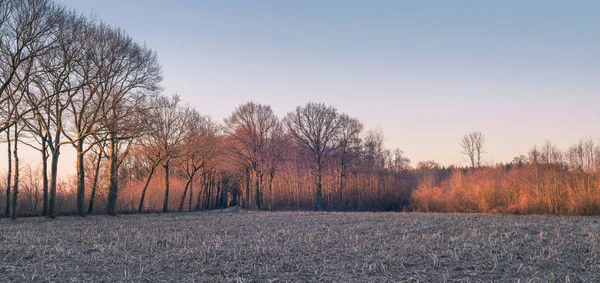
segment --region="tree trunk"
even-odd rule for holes
[[[142,192],[139,205],[138,208],[138,213],[140,213],[143,211],[143,207],[146,193],[149,186],[149,184],[155,171],[156,167],[159,164],[154,165],[154,163],[145,182]]]
[[[165,195],[163,207],[163,212],[168,212],[169,196],[169,172],[169,163],[168,160],[164,166],[165,174]]]
[[[273,207],[273,189],[272,185],[275,174],[274,170],[273,172],[272,170],[269,175],[269,186],[268,184],[269,192],[269,208],[268,206],[269,211],[271,211]]]
[[[343,199],[343,185],[344,185],[343,181],[345,174],[345,166],[342,160],[342,163],[340,167],[339,180],[339,208],[342,209],[343,209],[344,204]]]
[[[213,178],[212,173],[209,177],[206,185],[207,191],[206,205],[206,209],[210,209],[211,207],[211,202],[213,186]]]
[[[94,176],[90,198],[87,214],[92,214],[93,212],[94,201],[97,188],[97,186],[99,175],[100,168],[101,164],[102,155],[100,152],[97,157],[96,165],[95,169]]]
[[[257,211],[262,209],[261,204],[260,185],[262,177],[262,175],[260,174],[258,169],[255,169],[255,199]]]
[[[116,215],[116,208],[118,193],[118,168],[117,151],[117,141],[115,137],[111,134],[109,141],[109,168],[108,172],[109,184],[109,189],[107,209],[107,214],[112,215]]]
[[[194,176],[195,172],[191,174],[186,183],[184,189],[184,191],[181,198],[178,209],[178,212],[182,212],[185,200],[188,190],[193,179],[193,174]]]
[[[11,192],[12,170],[12,148],[10,132],[10,127],[6,129],[7,139],[7,144],[8,152],[7,156],[8,162],[7,177],[6,198],[5,213],[5,217],[10,217],[10,198]]]
[[[222,198],[221,194],[222,190],[222,180],[219,180],[216,185],[217,189],[216,194],[216,202],[215,206],[216,209],[221,208],[222,210]]]
[[[77,214],[82,217],[86,216],[85,205],[85,173],[84,160],[83,145],[84,141],[83,138],[78,141],[76,148],[77,185]]]
[[[208,180],[206,183],[206,192],[207,190],[206,199],[206,209],[208,209],[212,208],[211,204],[212,202],[214,186],[214,178],[213,174],[211,174],[208,176]]]
[[[322,199],[322,166],[320,161],[319,159],[317,164],[316,189],[316,209],[317,211],[321,211],[323,210]]]
[[[195,211],[198,211],[202,209],[202,191],[199,191],[197,198],[196,208]],[[205,184],[206,180],[206,173],[203,173],[201,183],[200,182],[201,188]],[[206,192],[206,190],[203,191]]]
[[[42,157],[42,171],[43,193],[42,216],[47,216],[48,214],[48,185],[47,164],[47,149],[46,138],[42,139],[42,149],[41,153]]]
[[[37,214],[37,211],[39,199],[39,187],[36,186],[34,196],[34,208],[33,213],[36,214]]]
[[[190,177],[192,178],[190,185],[190,186],[189,190],[190,188],[189,200],[189,204],[188,211],[192,211],[192,206],[193,192],[194,176]]]
[[[57,179],[58,161],[60,153],[60,148],[56,147],[52,152],[51,163],[50,187],[49,205],[49,209],[48,213],[51,218],[55,218],[57,213],[56,208],[57,186]]]
[[[248,209],[250,205],[250,170],[247,166],[246,170],[245,181],[245,193],[246,191],[245,198],[245,208],[247,208]]]
[[[237,206],[239,203],[238,197],[239,193],[238,190],[238,186],[236,186],[232,188],[231,194],[232,194],[230,206]]]
[[[12,220],[16,220],[17,216],[18,191],[19,189],[19,168],[18,145],[18,135],[17,124],[15,124],[14,133],[14,146],[13,150],[14,160],[14,184],[12,204],[12,217],[11,215]]]

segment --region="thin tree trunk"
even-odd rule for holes
[[[316,188],[316,209],[317,211],[321,211],[323,210],[322,199],[322,168],[320,160],[319,159],[317,165]]]
[[[47,163],[47,142],[45,138],[43,138],[42,141],[42,149],[41,153],[42,157],[42,170],[43,194],[42,215],[47,217],[48,213],[48,177],[47,172],[48,168]]]
[[[7,139],[8,154],[7,155],[8,162],[7,177],[6,198],[5,213],[5,217],[10,217],[10,199],[11,193],[12,171],[12,148],[10,132],[10,127],[6,129]]]
[[[17,216],[18,193],[19,189],[19,168],[18,145],[18,135],[17,124],[15,124],[14,133],[14,146],[13,150],[14,160],[14,171],[15,169],[14,176],[14,184],[12,204],[12,217],[11,215],[12,220],[16,220]]]
[[[190,188],[189,200],[189,204],[188,211],[192,211],[192,206],[193,192],[194,176],[190,177],[192,178],[190,185],[190,186],[189,190]]]
[[[37,210],[39,199],[39,188],[37,185],[35,189],[34,202],[34,214],[37,214]]]
[[[92,190],[91,191],[87,214],[91,214],[93,213],[93,209],[98,180],[101,163],[102,156],[101,152],[99,153],[98,154],[96,164],[92,186]]]
[[[143,211],[143,207],[146,193],[149,186],[149,184],[155,171],[156,167],[159,164],[157,163],[155,164],[153,164],[150,171],[143,188],[139,205],[138,209],[138,213],[140,213]]]
[[[216,200],[215,209],[221,208],[222,210],[222,198],[221,194],[222,188],[222,180],[221,180],[217,182],[216,187],[217,190],[216,195]]]
[[[197,201],[195,211],[197,211],[201,210],[202,206],[202,198],[203,192],[201,191],[200,190],[197,197]],[[203,173],[202,175],[202,179],[200,184],[202,189],[202,187],[206,180],[206,173]]]
[[[58,161],[60,153],[60,148],[55,148],[53,152],[52,151],[51,164],[50,186],[49,205],[49,209],[48,213],[51,218],[55,218],[57,213],[56,208],[57,186],[57,179]]]
[[[342,160],[341,168],[340,166],[339,181],[339,208],[342,209],[343,209],[344,205],[343,198],[343,189],[345,172],[345,166]]]
[[[211,174],[208,179],[206,187],[207,189],[206,207],[206,209],[210,209],[212,194],[213,178],[212,174]]]
[[[83,145],[84,141],[83,138],[78,141],[76,148],[77,185],[77,214],[82,217],[86,216],[85,205],[85,173],[84,160]]]
[[[184,191],[181,198],[178,209],[178,212],[182,212],[185,200],[188,190],[193,179],[193,174],[194,176],[195,172],[191,174],[186,183],[184,189]]]
[[[245,199],[245,208],[247,208],[248,209],[250,205],[250,172],[248,167],[246,167],[246,169],[245,174],[246,172],[245,179],[245,192],[246,190]]]
[[[167,161],[168,162],[164,165],[165,175],[165,194],[163,206],[163,212],[168,212],[169,194],[169,184],[170,186],[169,177],[169,162]]]
[[[257,211],[262,209],[261,205],[260,186],[262,175],[259,174],[259,170],[257,169],[255,169],[255,199]]]
[[[111,135],[109,142],[110,151],[109,156],[109,168],[108,172],[109,184],[109,189],[107,210],[107,214],[112,215],[116,215],[116,208],[118,193],[118,173],[117,146],[117,141],[115,137]]]
[[[269,208],[268,206],[269,211],[271,211],[273,207],[273,189],[272,185],[275,174],[275,173],[273,170],[269,175]]]

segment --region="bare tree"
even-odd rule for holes
[[[233,141],[230,149],[234,156],[241,160],[254,172],[255,190],[255,200],[257,209],[262,209],[262,192],[261,188],[263,179],[265,172],[265,166],[264,161],[267,148],[267,142],[276,131],[281,127],[280,122],[273,112],[270,106],[250,102],[236,108],[232,114],[225,120],[226,129],[231,136]]]
[[[37,63],[38,58],[50,49],[54,42],[54,30],[56,18],[62,11],[50,1],[42,0],[26,0],[22,1],[12,0],[2,0],[0,4],[0,108],[3,113],[0,122],[0,132],[7,131],[7,136],[10,137],[10,128],[18,122],[25,115],[36,109],[37,105],[29,105],[29,107],[20,107],[24,97],[23,92],[30,82],[30,78]],[[7,217],[10,209],[9,200],[10,182],[8,180],[6,213]],[[11,179],[11,156],[9,152],[9,170],[8,179]],[[13,149],[15,156],[17,148]],[[18,182],[11,184],[18,186]]]
[[[178,211],[183,211],[185,197],[189,190],[189,208],[191,211],[191,202],[193,195],[193,183],[196,173],[213,160],[219,152],[217,146],[219,139],[216,125],[207,117],[201,116],[197,111],[191,111],[188,115],[186,126],[187,130],[186,136],[183,141],[182,153],[178,163],[181,171],[186,179],[186,183],[184,189],[179,205]]]
[[[288,113],[284,121],[291,135],[299,146],[310,152],[310,156],[314,164],[314,168],[316,184],[316,210],[320,211],[323,210],[322,199],[322,176],[324,164],[332,158],[336,149],[335,138],[339,131],[340,127],[340,120],[336,109],[321,103],[316,103],[310,102],[303,106],[298,106],[295,111]]]
[[[18,150],[19,134],[20,130],[18,128],[18,122],[13,125],[14,129],[13,134],[14,134],[13,141],[14,145],[13,147],[14,169],[13,193],[12,204],[12,210],[11,219],[14,220],[17,218],[18,209],[17,204],[18,204],[19,182],[19,172],[20,174]],[[10,199],[9,195],[7,195],[7,199]]]
[[[339,115],[340,128],[338,134],[335,138],[336,146],[338,150],[337,153],[339,166],[338,171],[338,182],[339,198],[340,208],[343,204],[343,196],[344,178],[346,174],[346,167],[355,159],[359,156],[361,144],[360,134],[363,128],[362,124],[358,119],[352,118],[345,114]]]
[[[376,168],[383,168],[386,164],[386,154],[384,144],[384,134],[381,128],[377,128],[368,130],[364,139],[364,148],[365,160],[370,171]]]
[[[482,163],[482,156],[485,151],[485,136],[480,132],[477,131],[463,136],[460,144],[462,149],[461,153],[466,156],[467,160],[471,162],[471,168],[481,167]]]
[[[268,209],[272,211],[274,202],[273,195],[273,180],[274,180],[278,170],[284,161],[290,150],[291,138],[286,132],[282,123],[278,123],[270,135],[266,142],[266,148],[263,160],[268,176],[268,180],[267,191],[269,200]]]
[[[0,105],[4,105],[15,99],[8,90],[11,84],[18,85],[16,89],[21,90],[23,80],[29,79],[27,75],[19,77],[18,73],[25,68],[30,69],[38,58],[52,49],[56,38],[55,27],[58,17],[63,13],[63,9],[59,8],[50,0],[5,0],[0,2]],[[14,113],[10,113],[4,121],[0,121],[0,132],[10,127],[24,115],[34,110],[36,106],[32,106],[16,114],[16,107],[11,108]],[[20,80],[17,84],[14,80]]]
[[[144,124],[142,114],[145,110],[147,100],[149,95],[153,95],[159,88],[159,83],[162,79],[160,66],[155,52],[137,43],[130,37],[122,31],[109,28],[102,24],[96,30],[96,46],[101,49],[101,56],[97,60],[101,68],[99,90],[102,94],[100,127],[106,132],[108,143],[108,171],[109,187],[107,213],[115,216],[118,194],[118,170],[120,165],[129,151],[133,139],[142,135],[143,129],[139,126]]]
[[[390,161],[390,166],[391,170],[397,173],[402,171],[407,170],[410,168],[410,159],[405,156],[403,151],[398,148],[397,148],[393,151],[392,158]]]
[[[35,89],[28,91],[28,102],[31,106],[35,114],[34,116],[43,131],[36,134],[47,143],[51,158],[49,187],[48,213],[53,219],[56,215],[56,197],[58,170],[58,162],[62,146],[73,142],[63,139],[67,112],[73,100],[85,86],[85,81],[74,72],[78,62],[84,59],[83,47],[81,43],[83,37],[82,28],[82,18],[73,12],[69,13],[62,13],[56,20],[56,27],[54,31],[56,38],[55,47],[44,53],[40,58],[40,72],[32,79]],[[40,102],[40,107],[35,107],[36,102]]]
[[[160,159],[165,174],[164,178],[165,194],[163,205],[163,212],[168,212],[171,168],[173,163],[179,156],[182,145],[187,133],[186,126],[188,115],[192,111],[187,107],[183,107],[179,104],[180,100],[179,96],[175,94],[170,97],[160,96],[155,99],[148,118],[150,130],[148,145],[151,145],[156,152],[154,155],[156,159]],[[140,202],[140,207],[144,204]]]
[[[5,210],[4,214],[6,218],[10,216],[10,201],[11,187],[12,165],[12,157],[11,152],[12,154],[11,146],[12,148],[11,139],[11,135],[10,128],[7,128],[6,131],[7,153],[7,167],[6,194],[6,199]]]
[[[69,19],[70,24],[69,36],[72,41],[68,47],[69,53],[73,55],[71,62],[72,73],[71,77],[81,86],[75,96],[73,96],[66,110],[67,114],[65,117],[70,121],[61,128],[63,134],[74,148],[76,153],[77,187],[77,214],[85,217],[85,182],[86,176],[84,162],[86,153],[96,146],[96,142],[93,138],[91,142],[87,139],[94,134],[102,134],[103,129],[100,122],[102,118],[102,104],[107,93],[100,91],[107,77],[104,72],[107,67],[106,62],[102,59],[107,51],[102,44],[97,44],[98,37],[104,35],[95,29],[103,29],[94,25],[85,18],[74,14]]]
[[[149,186],[151,180],[158,166],[162,162],[165,157],[161,148],[159,144],[153,143],[154,139],[153,138],[154,132],[148,131],[144,137],[140,138],[139,143],[136,148],[134,156],[138,159],[137,163],[139,163],[146,171],[146,179],[143,186],[139,204],[138,208],[138,212],[142,213],[145,199],[147,190]],[[148,128],[151,129],[153,125],[152,123]]]
[[[93,170],[94,173],[92,181],[92,185],[89,202],[87,211],[87,215],[93,213],[94,207],[94,203],[98,185],[101,167],[102,159],[106,157],[105,152],[101,149],[105,148],[106,141],[101,138],[96,138],[96,140],[101,140],[96,143],[97,146],[90,148],[94,154],[93,161],[94,165]]]

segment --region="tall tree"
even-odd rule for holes
[[[118,184],[118,174],[119,166],[123,161],[129,150],[133,139],[139,137],[143,132],[141,125],[144,125],[142,113],[146,110],[148,97],[154,94],[159,88],[159,84],[162,79],[160,66],[155,52],[137,43],[123,31],[110,28],[104,25],[100,25],[95,30],[96,47],[101,49],[101,56],[97,60],[101,68],[99,90],[102,94],[100,127],[106,132],[108,144],[108,179],[109,187],[107,213],[114,216],[117,212]]]
[[[193,194],[193,183],[196,173],[213,160],[218,153],[217,145],[219,138],[216,125],[207,117],[203,117],[197,111],[191,111],[188,115],[188,120],[186,124],[187,132],[185,137],[182,143],[183,145],[181,157],[178,161],[180,169],[186,179],[186,183],[179,204],[178,211],[183,211],[185,197],[189,190],[189,197],[190,203],[189,208],[191,211],[191,202]]]
[[[478,131],[464,135],[461,141],[460,145],[462,149],[461,153],[466,156],[467,160],[471,162],[471,168],[481,167],[482,157],[483,153],[485,153],[485,147],[484,149],[485,141],[485,136],[480,132],[476,132]]]
[[[180,106],[180,97],[175,94],[170,97],[162,96],[157,97],[153,103],[154,107],[150,109],[149,125],[151,133],[150,137],[152,146],[156,147],[157,155],[161,156],[161,163],[164,170],[164,182],[165,194],[163,204],[163,212],[168,212],[169,208],[170,174],[172,169],[172,165],[181,152],[182,144],[187,134],[186,127],[188,116],[191,112],[190,108]]]
[[[282,122],[273,131],[273,132],[267,140],[265,153],[264,162],[268,176],[267,192],[269,201],[267,209],[272,210],[274,201],[273,194],[273,182],[279,169],[286,158],[289,154],[290,148],[290,136],[286,132]]]
[[[40,57],[40,72],[31,80],[35,84],[36,92],[28,97],[28,102],[43,101],[40,107],[35,108],[35,116],[45,132],[40,134],[46,137],[51,160],[50,170],[48,215],[53,218],[56,216],[56,197],[58,170],[58,162],[62,146],[71,142],[63,138],[65,123],[66,111],[74,98],[86,84],[76,75],[75,68],[77,62],[84,59],[81,49],[80,17],[73,12],[68,13],[61,13],[56,20],[56,27],[54,31],[56,39],[55,46]],[[33,99],[36,95],[41,97]],[[46,101],[44,97],[50,97]]]
[[[322,175],[325,163],[333,157],[336,149],[335,138],[340,129],[340,119],[336,109],[321,103],[310,102],[303,106],[298,106],[295,111],[288,113],[284,121],[291,135],[299,146],[310,152],[310,156],[314,164],[315,179],[316,185],[316,201],[315,208],[319,211],[323,210],[322,199]]]
[[[351,162],[359,156],[361,144],[360,134],[363,128],[362,123],[357,119],[348,117],[350,116],[343,114],[339,116],[339,126],[340,124],[338,135],[335,137],[335,141],[337,149],[338,163],[338,181],[339,201],[340,209],[343,205],[343,196],[344,178],[346,175],[346,168]]]
[[[254,172],[255,190],[255,199],[257,210],[262,208],[261,186],[265,171],[265,166],[264,162],[266,151],[267,140],[281,127],[279,120],[272,110],[270,106],[250,102],[236,108],[232,114],[225,120],[226,129],[232,138],[232,144],[230,150],[236,158],[240,159]]]
[[[102,74],[107,66],[101,58],[106,55],[102,45],[97,45],[97,35],[102,34],[95,31],[97,27],[81,16],[72,15],[70,19],[70,27],[69,35],[73,41],[68,52],[75,55],[71,63],[73,69],[72,76],[81,86],[76,94],[72,99],[66,110],[68,114],[65,118],[70,121],[61,129],[63,134],[75,149],[76,155],[77,187],[77,214],[85,217],[85,182],[86,176],[84,162],[86,153],[96,146],[95,141],[87,139],[92,135],[102,132],[101,124],[102,104],[106,94],[99,91],[104,82],[107,78]]]

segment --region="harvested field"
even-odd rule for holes
[[[20,219],[13,223],[3,218],[0,222],[0,281],[53,281],[240,282],[387,282],[410,281],[439,282],[446,281],[514,281],[529,282],[566,281],[593,281],[600,278],[600,217],[571,217],[368,213],[242,212],[235,210],[222,213],[200,213],[149,215],[95,216],[84,218],[68,217],[52,220],[41,218]]]

